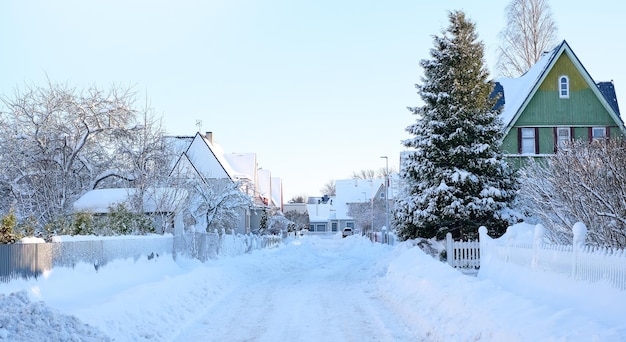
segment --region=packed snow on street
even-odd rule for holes
[[[255,251],[236,257],[223,257],[205,262],[164,255],[151,259],[113,261],[97,270],[91,264],[80,264],[72,268],[55,268],[38,278],[0,283],[0,340],[17,341],[360,341],[626,341],[626,294],[607,285],[586,283],[510,267],[479,272],[477,276],[466,275],[425,253],[411,241],[392,246],[379,244],[357,235],[344,238],[339,234],[325,237],[313,236],[286,239],[279,247]]]

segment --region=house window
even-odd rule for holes
[[[608,128],[609,127],[593,127],[591,128],[590,137],[590,141],[601,141],[607,139],[609,135],[607,134]]]
[[[316,230],[314,231],[319,232],[325,232],[326,230],[326,224],[317,224],[316,226]]]
[[[520,154],[539,154],[538,143],[538,128],[518,128],[518,149]]]
[[[559,92],[560,98],[569,98],[569,78],[566,76],[560,76],[559,79]]]
[[[556,130],[555,135],[556,139],[555,152],[559,149],[565,149],[571,141],[572,132],[570,127],[558,127],[554,129]]]
[[[380,193],[380,198],[384,200],[385,198],[385,193],[383,192]]]
[[[354,222],[346,222],[346,228],[349,228],[354,229]]]
[[[337,222],[332,222],[331,225],[332,232],[337,232]]]

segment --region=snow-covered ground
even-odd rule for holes
[[[0,283],[0,340],[15,341],[275,341],[626,341],[626,294],[598,284],[588,285],[510,267],[500,269],[493,267],[475,277],[464,275],[427,255],[407,242],[394,247],[372,243],[360,236],[308,237],[287,240],[278,248],[257,251],[241,256],[204,262],[162,256],[151,260],[131,260],[112,262],[96,271],[92,265],[81,264],[73,269],[55,269],[37,280]]]

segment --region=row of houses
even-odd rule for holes
[[[284,204],[284,211],[296,211],[302,213],[308,213],[309,219],[309,234],[333,234],[341,231],[345,228],[350,228],[364,232],[374,230],[378,231],[389,225],[387,221],[393,207],[395,196],[398,190],[398,174],[392,174],[387,180],[382,178],[374,179],[344,179],[335,181],[335,195],[326,195],[319,197],[309,197],[307,203],[290,203]]]
[[[166,137],[166,148],[171,149],[171,154],[177,157],[172,160],[171,175],[173,185],[176,177],[188,179],[199,179],[205,182],[217,183],[238,184],[239,190],[250,197],[252,205],[241,207],[234,229],[234,233],[246,234],[259,229],[263,215],[269,210],[282,210],[283,192],[281,178],[273,176],[269,170],[259,168],[256,153],[227,153],[214,140],[212,131],[203,134],[198,132],[193,136],[180,136]],[[185,220],[183,211],[179,207],[182,202],[194,204],[194,200],[186,198],[190,195],[186,189],[173,186],[167,188],[145,189],[143,195],[143,208],[145,213],[162,214],[153,216],[162,220],[155,225],[163,232],[169,232],[177,235],[182,234],[189,225]],[[118,204],[127,204],[139,189],[96,189],[86,193],[74,203],[74,210],[102,214],[108,213],[110,208]],[[194,222],[201,230],[205,227],[205,222]]]
[[[501,118],[504,125],[504,137],[501,144],[506,157],[516,167],[521,167],[527,159],[552,155],[572,141],[582,139],[592,141],[626,136],[626,131],[620,113],[613,82],[595,82],[566,41],[562,41],[553,50],[546,52],[536,64],[520,77],[496,80],[494,95],[499,97],[497,106],[502,106]],[[306,204],[283,204],[281,179],[273,176],[270,171],[258,168],[256,153],[225,153],[215,141],[211,132],[190,137],[170,137],[178,156],[172,167],[173,172],[197,175],[205,179],[224,179],[240,183],[242,191],[253,199],[254,205],[243,210],[236,231],[246,233],[259,228],[261,217],[260,213],[268,208],[274,208],[283,212],[294,210],[308,213],[310,222],[309,231],[313,233],[335,233],[347,227],[365,230],[379,230],[384,226],[389,226],[389,217],[395,196],[398,192],[399,182],[397,175],[384,179],[349,179],[336,181],[336,192],[333,196],[311,197]],[[76,210],[89,210],[95,212],[105,212],[111,203],[123,201],[128,191],[104,189],[89,192],[75,204]],[[349,211],[361,208],[359,215]],[[182,226],[175,219],[172,226]]]

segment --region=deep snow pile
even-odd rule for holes
[[[0,327],[0,339],[15,341],[41,341],[45,340],[58,341],[109,341],[109,338],[97,329],[82,322],[76,317],[60,313],[59,311],[49,307],[41,302],[31,302],[25,290],[7,295],[0,294]]]
[[[311,236],[289,240],[278,248],[256,251],[239,257],[227,257],[202,263],[191,260],[163,256],[150,260],[131,260],[112,262],[96,272],[93,265],[79,265],[72,269],[55,269],[37,280],[20,280],[0,284],[0,293],[8,294],[0,299],[0,340],[57,340],[88,339],[104,340],[103,333],[113,341],[172,341],[207,312],[209,308],[224,304],[229,295],[243,290],[254,295],[257,284],[287,277],[295,273],[310,273],[307,279],[315,283],[316,269],[321,266],[341,270],[353,262],[353,269],[372,278],[369,299],[378,301],[392,313],[387,319],[402,322],[399,326],[411,326],[429,341],[552,341],[615,341],[626,340],[626,294],[598,284],[579,284],[569,280],[513,268],[500,269],[495,267],[477,277],[466,276],[429,256],[408,242],[394,247],[371,243],[363,237],[355,236],[343,239],[336,236],[324,238]],[[307,294],[297,293],[301,297],[285,298],[282,302],[297,301]],[[373,340],[372,336],[362,334],[360,341]],[[296,339],[307,341],[310,335],[302,334]],[[268,308],[249,308],[254,311]]]

